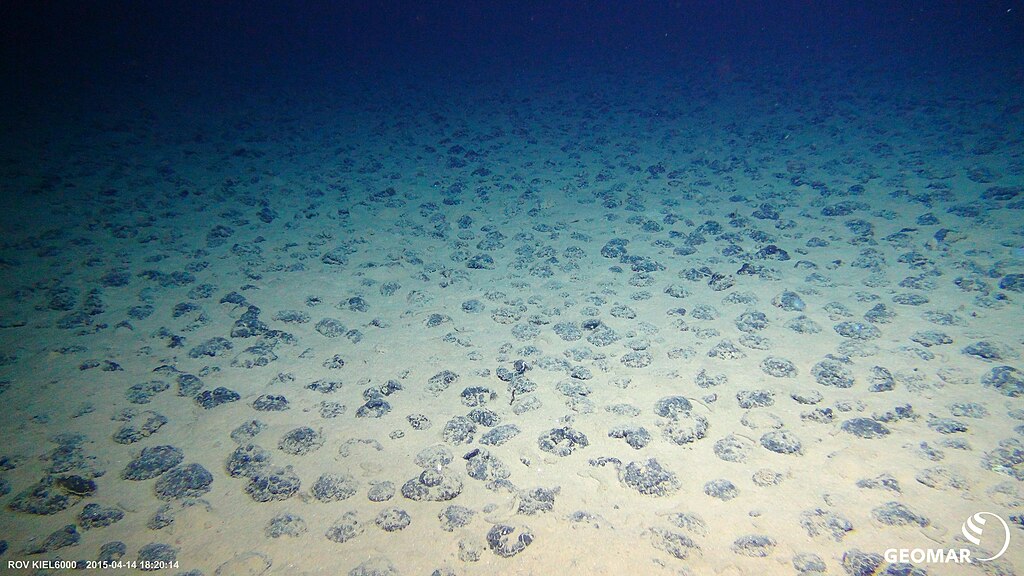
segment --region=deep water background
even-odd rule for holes
[[[586,74],[590,70],[639,70],[654,76],[709,63],[723,73],[742,73],[745,68],[779,65],[853,69],[865,67],[890,69],[895,79],[910,72],[965,75],[986,73],[1024,86],[1024,2],[1017,0],[862,2],[797,0],[758,2],[740,0],[654,1],[510,1],[414,2],[384,1],[232,2],[126,1],[76,2],[7,2],[0,6],[0,42],[5,107],[30,101],[145,87],[154,90],[192,90],[214,94],[228,83],[237,87],[294,85],[342,87],[352,77],[398,76],[440,78],[463,83],[490,76],[513,83],[522,74],[553,69],[566,73]]]

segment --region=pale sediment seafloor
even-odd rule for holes
[[[911,573],[881,557],[886,548],[969,548],[960,527],[971,514],[988,510],[1008,520],[1015,543],[999,561],[982,566],[916,566],[920,573],[1011,574],[1024,567],[1024,372],[1021,368],[1024,316],[1024,162],[1020,95],[975,100],[927,86],[889,95],[825,78],[807,78],[805,93],[786,92],[770,79],[701,84],[681,77],[670,85],[645,81],[520,93],[499,88],[461,95],[364,90],[283,107],[256,101],[232,111],[91,112],[57,133],[23,123],[24,146],[4,148],[3,188],[24,196],[22,229],[4,232],[0,392],[0,559],[178,560],[169,574],[407,574],[694,573],[842,574]]]

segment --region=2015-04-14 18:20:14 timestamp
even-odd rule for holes
[[[110,561],[88,560],[13,560],[6,563],[6,569],[11,570],[138,570],[151,571],[165,569],[176,569],[180,567],[178,561],[128,560],[114,560]]]

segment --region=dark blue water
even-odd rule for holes
[[[713,1],[620,3],[604,2],[249,2],[229,6],[155,2],[15,3],[5,7],[2,47],[5,94],[47,85],[72,94],[86,86],[113,91],[144,84],[160,90],[210,90],[225,83],[240,87],[285,85],[342,86],[346,75],[457,78],[466,83],[479,75],[493,75],[513,84],[517,74],[548,70],[584,74],[593,69],[634,70],[658,78],[705,64],[765,68],[780,60],[815,70],[880,68],[889,72],[893,83],[914,70],[931,73],[997,73],[1008,87],[1020,82],[1024,25],[1021,4],[1012,0],[971,2],[753,2]]]

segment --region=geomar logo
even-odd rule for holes
[[[965,538],[976,546],[980,546],[986,522],[986,515],[994,518],[1001,524],[1003,531],[1002,546],[996,554],[987,558],[977,558],[978,561],[989,561],[997,559],[1007,550],[1010,539],[1010,531],[1006,522],[999,516],[990,512],[978,512],[966,520],[962,526],[962,533]]]
[[[1010,539],[1010,532],[1008,524],[999,516],[990,512],[978,512],[969,517],[962,525],[961,533],[966,540],[978,547],[982,547],[982,541],[984,536],[986,548],[1001,544],[998,553],[986,558],[972,558],[971,550],[967,548],[892,548],[885,550],[884,557],[887,562],[940,563],[952,563],[967,564],[975,562],[986,562],[994,560],[1003,555],[1008,548]],[[994,518],[1002,528],[1001,534],[991,528],[997,527],[995,523],[989,526],[990,530],[986,531],[986,524],[988,517]]]

